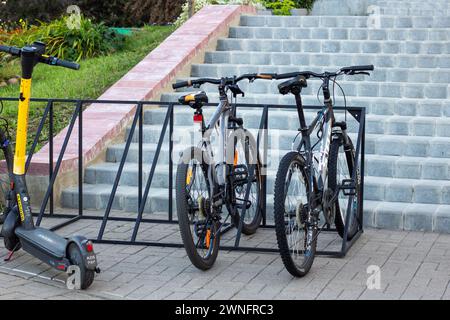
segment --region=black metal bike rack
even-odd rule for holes
[[[144,210],[151,186],[167,130],[170,137],[172,137],[174,126],[174,108],[178,103],[139,101],[54,99],[30,99],[34,103],[45,103],[46,105],[27,158],[26,166],[27,171],[48,118],[49,156],[49,185],[37,216],[36,224],[40,225],[43,218],[60,218],[68,220],[53,226],[50,230],[55,231],[61,229],[81,220],[93,220],[102,221],[97,237],[91,240],[97,243],[110,244],[183,248],[181,241],[177,243],[150,241],[137,241],[140,224],[145,223],[176,224],[173,214],[173,161],[172,157],[173,147],[173,140],[169,138],[169,178],[168,197],[169,201],[167,219],[150,219],[144,218]],[[93,104],[126,105],[135,106],[135,112],[126,142],[124,151],[108,202],[104,216],[86,215],[83,211],[83,146],[83,107]],[[62,164],[63,158],[70,140],[73,130],[78,123],[78,214],[55,214],[54,195],[54,185]],[[126,217],[110,216],[117,189],[136,128],[138,129],[138,208],[136,217]],[[155,154],[145,187],[143,181],[143,126],[144,110],[145,106],[158,106],[167,108]],[[55,165],[53,158],[54,154],[54,110],[55,104],[71,104],[75,106],[60,153]],[[336,106],[335,111],[345,111],[351,114],[358,123],[358,134],[356,146],[356,155],[355,168],[360,164],[361,186],[364,186],[365,144],[365,108],[357,107],[345,107]],[[356,216],[359,226],[359,231],[351,240],[347,240],[352,195],[350,195],[344,233],[340,250],[334,251],[317,251],[316,254],[342,258],[363,233],[363,188],[361,188],[361,204]],[[295,105],[271,105],[237,104],[237,108],[262,108],[262,114],[259,128],[265,135],[262,149],[263,165],[267,165],[267,134],[269,127],[268,121],[270,110],[275,109],[296,109]],[[107,223],[111,221],[134,222],[133,232],[130,240],[110,240],[103,237]],[[279,252],[274,248],[240,246],[240,234],[241,223],[239,224],[234,246],[221,246],[221,249],[260,252]],[[274,229],[274,225],[267,224],[266,213],[267,182],[264,174],[262,182],[263,205],[263,216],[261,228]],[[0,102],[17,102],[17,98],[0,98]],[[222,230],[223,234],[234,228],[233,224],[229,224]],[[307,110],[318,110],[323,107],[311,106],[303,106]],[[332,228],[328,227],[321,232],[337,232]],[[261,136],[258,135],[257,142],[260,151]],[[250,182],[246,192],[247,200],[250,187]],[[352,181],[356,180],[356,169]],[[245,208],[241,218],[242,220],[245,213]]]

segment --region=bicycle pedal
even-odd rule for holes
[[[353,179],[344,179],[341,184],[340,188],[345,196],[355,196],[356,194],[356,187]]]

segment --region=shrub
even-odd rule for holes
[[[41,41],[47,44],[47,54],[58,56],[59,58],[77,61],[105,54],[119,50],[124,46],[124,37],[111,30],[102,23],[98,24],[94,23],[89,19],[81,16],[79,28],[69,28],[68,19],[70,18],[66,16],[48,23],[42,23],[36,26],[26,27],[20,32],[12,34],[9,38],[7,43],[20,47],[37,41]]]
[[[73,1],[67,0],[7,0],[5,4],[2,5],[0,12],[0,21],[8,23],[15,23],[21,19],[25,19],[30,23],[34,23],[37,21],[49,21],[52,19],[60,17],[65,10],[71,3]]]
[[[269,1],[265,1],[265,4],[266,8],[272,10],[274,15],[291,15],[291,14],[290,10],[296,8],[297,8],[297,4],[292,0],[282,0],[284,1],[276,0],[273,0]]]
[[[224,4],[230,4],[251,5],[258,7],[256,8],[263,9],[264,7],[262,0],[195,0],[195,5],[194,12],[197,12],[207,5],[219,4],[223,5]],[[175,22],[175,24],[177,27],[181,26],[184,22],[188,20],[189,16],[189,3],[187,0],[182,7],[182,11],[180,15]]]
[[[132,23],[138,22],[138,25],[153,23],[154,24],[165,24],[174,22],[180,13],[183,4],[185,0],[173,0],[169,1],[165,0],[136,0],[132,1],[127,1],[125,8],[125,10],[130,18]]]
[[[308,9],[308,11],[312,10],[313,6],[315,0],[294,0],[295,3],[297,8],[303,8]]]
[[[96,22],[102,22],[109,26],[141,26],[145,24],[165,24],[174,21],[181,11],[181,6],[185,0],[110,0],[106,1],[90,0],[6,0],[5,9],[0,8],[0,20],[14,23],[21,18],[25,19],[31,24],[41,21],[48,22],[63,15],[69,5],[76,5],[80,7],[82,13],[87,17],[91,18]]]

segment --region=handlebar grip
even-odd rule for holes
[[[178,82],[173,84],[172,87],[173,89],[177,89],[185,87],[189,87],[192,86],[192,81],[190,80],[186,81],[184,81]]]
[[[56,62],[56,66],[64,67],[67,68],[75,70],[79,70],[80,69],[80,65],[77,63],[69,61],[62,60],[58,59]]]
[[[8,46],[0,45],[0,52],[4,52],[15,56],[19,56],[21,51],[19,48]]]
[[[342,71],[372,71],[374,70],[374,66],[372,65],[358,65],[360,66],[355,66],[345,67],[340,70]]]
[[[256,77],[258,79],[262,79],[271,80],[276,78],[277,76],[277,74],[271,73],[259,73],[261,74],[257,74]]]
[[[291,73],[279,74],[275,75],[275,77],[274,78],[279,80],[284,79],[293,78],[297,76],[298,76],[298,72],[293,72]]]

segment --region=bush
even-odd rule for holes
[[[39,21],[48,22],[63,15],[69,5],[76,5],[80,7],[82,13],[87,17],[91,18],[96,22],[102,22],[109,26],[116,26],[120,27],[131,26],[142,26],[145,24],[163,24],[172,23],[180,13],[184,0],[110,0],[106,1],[90,0],[6,0],[5,11],[0,6],[0,20],[10,23],[14,23],[22,18],[27,20],[30,24],[34,24]]]
[[[94,23],[88,18],[81,17],[79,28],[69,28],[68,19],[70,18],[66,16],[48,23],[42,23],[38,26],[24,27],[21,32],[14,33],[8,38],[7,44],[22,47],[35,41],[41,41],[47,44],[47,54],[54,55],[62,59],[66,59],[76,61],[101,55],[110,53],[121,49],[124,45],[124,37],[111,30],[102,23],[98,24]]]
[[[262,0],[195,0],[195,5],[194,12],[197,12],[207,5],[222,4],[220,5],[226,4],[230,4],[251,5],[258,7],[256,8],[263,9],[264,7]],[[178,27],[188,20],[189,16],[189,3],[187,0],[182,7],[182,11],[180,15],[175,22],[175,25]]]
[[[7,0],[5,4],[2,5],[0,12],[0,21],[10,24],[14,24],[21,19],[25,19],[30,23],[34,23],[38,21],[49,21],[60,16],[71,3],[73,1],[67,0]]]
[[[265,1],[265,5],[267,9],[272,10],[274,15],[291,15],[291,14],[290,10],[296,8],[297,8],[297,4],[292,0],[282,0],[284,1],[276,0],[273,0],[269,1]]]
[[[294,0],[295,3],[297,8],[304,8],[309,10],[307,11],[311,11],[313,7],[314,1],[316,0]]]
[[[138,22],[138,25],[144,24],[162,24],[173,23],[177,18],[181,11],[182,6],[185,0],[173,0],[169,1],[165,0],[135,0],[133,1],[127,1],[125,8],[125,10],[130,18],[131,19],[130,24]]]
[[[195,0],[195,5],[194,12],[198,11],[207,5],[220,4],[231,4],[250,5],[254,6],[258,9],[262,9],[266,8],[272,10],[275,15],[291,15],[290,10],[297,8],[305,8],[311,11],[314,0]],[[174,24],[178,27],[184,23],[188,19],[189,11],[189,6],[187,0],[182,7],[182,12]]]

